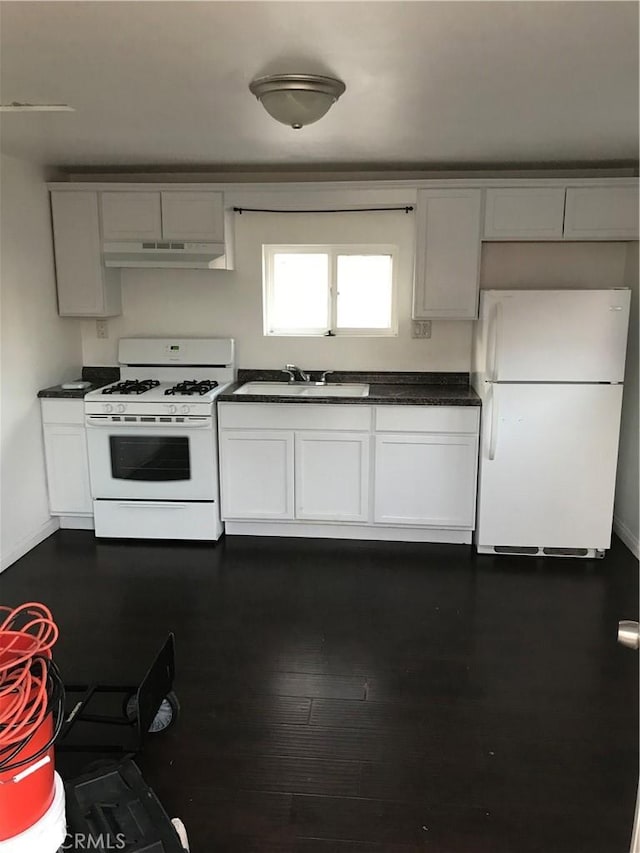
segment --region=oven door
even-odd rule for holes
[[[211,417],[196,419],[190,425],[186,417],[184,423],[123,425],[103,421],[97,424],[87,418],[87,438],[92,498],[112,499],[189,500],[199,501],[217,499],[217,461],[216,438]]]

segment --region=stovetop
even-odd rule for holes
[[[84,397],[86,414],[169,415],[211,415],[215,398],[230,385],[229,381],[222,380],[194,378],[185,378],[165,380],[130,377],[90,392]]]
[[[212,418],[215,398],[229,386],[235,377],[234,340],[229,338],[121,338],[118,347],[120,380],[90,392],[84,397],[86,415],[95,417],[103,416],[105,421],[131,422],[157,416],[165,419],[169,417],[181,420],[185,415]]]
[[[104,395],[115,398],[145,395],[144,399],[154,401],[165,396],[197,396],[206,400],[212,398],[210,393],[219,388],[219,383],[212,379],[200,379],[182,380],[176,383],[164,382],[153,379],[127,379],[107,386],[96,392],[96,396]]]

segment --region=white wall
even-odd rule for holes
[[[1,381],[0,462],[1,478],[0,571],[16,560],[58,526],[49,516],[39,401],[36,396],[38,389],[78,376],[81,368],[81,341],[79,321],[59,318],[57,314],[55,281],[48,194],[44,181],[47,177],[40,168],[24,161],[3,155],[0,164],[1,197],[0,204]]]
[[[83,322],[83,351],[85,364],[113,364],[117,362],[117,338],[129,335],[233,336],[237,341],[238,367],[278,368],[291,361],[310,369],[397,370],[415,371],[468,370],[472,325],[466,322],[441,322],[433,324],[433,334],[430,340],[411,339],[411,318],[414,220],[412,214],[386,213],[326,215],[256,214],[246,213],[236,216],[236,271],[210,271],[124,270],[122,274],[123,290],[123,316],[108,320],[109,340],[97,340],[95,321]],[[296,242],[312,243],[369,242],[393,243],[399,247],[398,290],[399,333],[397,337],[339,338],[264,337],[263,332],[262,292],[262,244]]]
[[[625,282],[632,290],[631,318],[629,332],[622,413],[622,420],[614,513],[614,529],[636,556],[640,557],[639,491],[640,487],[639,458],[640,429],[639,416],[639,314],[640,310],[639,283],[638,244],[629,244],[625,274]]]
[[[569,288],[594,289],[624,286],[627,244],[619,242],[506,242],[483,244],[481,266],[481,286],[485,288],[506,289],[534,289]]]
[[[361,218],[347,214],[337,220],[326,215],[265,215],[245,213],[236,217],[236,271],[122,270],[123,316],[108,320],[109,339],[97,339],[95,321],[83,321],[82,334],[84,363],[92,365],[117,364],[117,342],[120,337],[140,335],[231,336],[237,340],[238,367],[277,368],[291,361],[312,369],[469,371],[472,323],[456,321],[433,321],[431,340],[412,340],[410,322],[412,293],[413,217],[400,213],[378,213]],[[310,242],[344,242],[347,227],[351,241],[395,242],[400,247],[398,308],[399,332],[397,338],[268,338],[263,336],[261,247],[263,243]],[[499,243],[482,245],[481,287],[596,287],[622,286],[627,246],[623,243]]]

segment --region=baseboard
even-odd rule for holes
[[[410,528],[357,525],[313,523],[277,521],[271,522],[249,521],[225,521],[226,536],[240,535],[251,536],[266,536],[304,538],[325,538],[359,540],[438,543],[471,544],[471,531],[435,528]]]
[[[3,555],[0,559],[0,572],[2,572],[26,554],[41,542],[55,532],[59,527],[59,523],[57,518],[51,518],[43,524],[37,532],[21,540],[17,546],[7,555]]]
[[[59,518],[60,529],[93,530],[95,528],[93,515],[87,516],[69,516],[61,515]]]
[[[614,531],[631,552],[632,552],[637,559],[640,559],[640,543],[637,534],[634,534],[627,525],[622,522],[619,518],[614,517],[613,524]]]

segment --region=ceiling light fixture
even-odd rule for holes
[[[282,74],[258,78],[250,83],[250,90],[262,104],[266,111],[276,120],[297,129],[317,121],[326,114],[334,102],[344,93],[346,86],[341,80],[325,76],[298,74]]]

